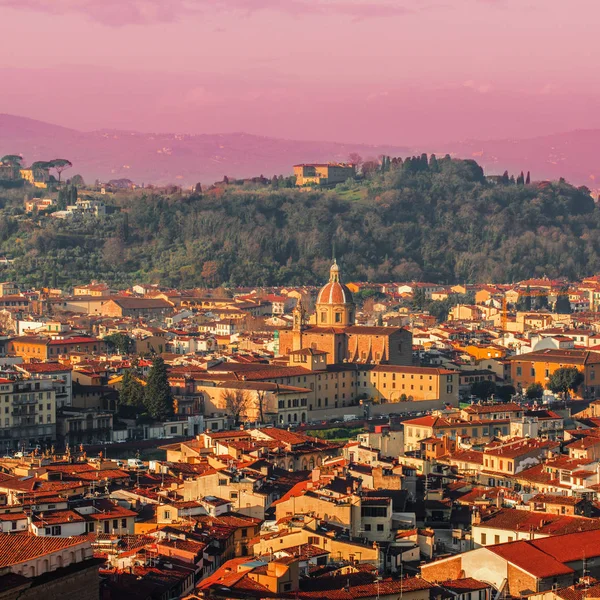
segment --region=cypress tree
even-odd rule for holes
[[[168,380],[167,369],[163,359],[157,356],[154,360],[148,377],[144,395],[144,403],[149,414],[154,418],[158,420],[164,420],[173,414],[173,397]]]
[[[124,372],[119,393],[119,400],[121,404],[138,408],[142,408],[144,405],[144,390],[142,385],[135,377],[130,368]]]

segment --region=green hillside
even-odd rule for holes
[[[16,260],[12,265],[2,267],[2,278],[37,285],[63,285],[100,278],[121,286],[136,281],[154,281],[182,287],[227,285],[318,284],[325,280],[334,244],[346,280],[399,281],[416,279],[440,282],[508,282],[535,276],[578,278],[600,271],[600,213],[586,188],[575,188],[564,182],[524,184],[500,178],[490,182],[474,161],[422,157],[387,166],[387,171],[373,173],[368,179],[327,190],[294,189],[268,184],[223,185],[196,195],[176,193],[168,195],[148,191],[114,196],[115,212],[101,219],[88,217],[75,221],[63,221],[40,215],[23,216],[23,190],[0,190],[0,253]]]

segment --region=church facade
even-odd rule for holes
[[[284,356],[299,350],[308,349],[327,353],[327,364],[355,363],[376,365],[381,364],[408,366],[412,365],[412,334],[406,329],[399,327],[378,327],[360,326],[355,324],[356,308],[351,292],[340,280],[340,269],[335,261],[330,270],[329,282],[319,291],[316,303],[315,326],[306,326],[303,305],[299,301],[293,312],[293,325],[291,329],[281,330],[279,334],[279,344],[280,354]]]

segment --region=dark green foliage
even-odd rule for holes
[[[565,277],[574,279],[600,272],[600,213],[587,191],[560,182],[537,185],[500,185],[488,182],[476,161],[418,157],[386,160],[385,172],[371,172],[367,180],[342,184],[337,189],[293,190],[293,178],[279,179],[277,186],[256,184],[228,185],[195,194],[160,194],[149,191],[118,195],[114,201],[118,211],[99,220],[91,216],[65,221],[41,217],[36,223],[17,219],[22,214],[23,192],[0,189],[0,254],[16,260],[4,269],[3,278],[17,280],[24,285],[41,285],[56,265],[59,286],[100,278],[117,287],[145,281],[186,288],[209,285],[321,284],[327,277],[332,239],[346,280],[393,281],[428,280],[447,284],[458,282],[511,282],[531,277]],[[78,188],[65,185],[59,189],[61,207],[74,202]],[[202,273],[204,263],[215,263],[215,276],[208,282]]]
[[[531,400],[540,399],[543,397],[543,393],[544,389],[540,383],[531,383],[527,388],[525,394],[526,397]]]
[[[554,309],[554,312],[561,314],[570,314],[572,311],[568,293],[568,289],[564,289],[558,294]]]
[[[488,399],[497,392],[497,386],[494,381],[486,380],[481,381],[473,383],[471,386],[471,395],[475,396],[483,400],[487,400]]]
[[[564,367],[556,370],[551,376],[548,382],[547,387],[554,393],[568,394],[569,390],[575,392],[584,381],[584,374],[575,367]]]
[[[144,403],[149,414],[153,418],[161,421],[166,419],[173,414],[173,396],[169,385],[166,365],[161,357],[155,357],[147,379],[147,384],[144,391]]]
[[[511,385],[501,385],[503,386],[498,386],[496,392],[496,396],[503,402],[509,402],[512,398],[512,396],[516,393],[516,389]]]
[[[134,347],[134,341],[128,336],[124,334],[120,333],[116,333],[104,337],[103,340],[115,351],[121,354],[127,354],[133,351]]]
[[[138,411],[143,411],[145,395],[143,386],[136,378],[135,372],[129,369],[124,372],[119,393],[119,403],[124,406],[132,407]]]

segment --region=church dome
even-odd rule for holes
[[[343,304],[352,303],[353,301],[352,295],[349,289],[344,285],[338,282],[329,282],[321,289],[317,298],[317,304]]]
[[[335,261],[334,262],[330,270],[330,277],[329,281],[319,292],[316,303],[319,305],[326,304],[331,304],[335,305],[344,304],[349,304],[353,303],[353,298],[349,289],[339,281],[339,267]]]

